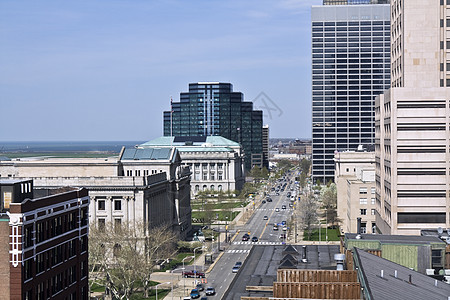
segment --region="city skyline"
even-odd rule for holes
[[[189,82],[210,81],[233,82],[235,89],[243,92],[247,101],[254,101],[256,108],[265,111],[264,123],[271,126],[271,137],[288,137],[311,138],[311,116],[310,13],[312,5],[321,5],[321,0],[295,1],[283,1],[219,2],[204,2],[186,3],[179,1],[145,3],[133,1],[114,1],[105,6],[100,1],[58,3],[46,1],[40,3],[7,1],[0,4],[0,64],[4,70],[0,76],[0,90],[3,111],[18,112],[5,114],[3,120],[8,130],[0,131],[0,141],[19,141],[146,140],[159,136],[162,130],[162,111],[170,109],[170,96],[176,101]]]

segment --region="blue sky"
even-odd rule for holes
[[[189,82],[208,81],[232,82],[235,91],[242,91],[246,100],[255,100],[255,106],[265,110],[265,123],[270,125],[270,137],[311,137],[311,101],[310,6],[321,4],[321,0],[186,1],[178,0],[99,0],[31,1],[1,0],[0,5],[0,105],[3,123],[0,127],[0,141],[129,140],[149,140],[162,135],[162,110],[169,110],[170,96],[177,102],[180,92],[187,91]],[[262,91],[266,96],[257,98]]]

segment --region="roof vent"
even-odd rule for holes
[[[361,234],[357,234],[355,238],[357,239],[361,239],[362,238]]]

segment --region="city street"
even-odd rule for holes
[[[250,250],[253,245],[280,245],[284,242],[280,238],[280,234],[285,233],[280,225],[278,231],[273,231],[273,224],[288,221],[292,213],[292,208],[289,207],[290,200],[286,196],[288,189],[276,196],[273,192],[269,195],[273,200],[273,202],[268,202],[264,204],[260,204],[253,215],[245,225],[237,228],[239,232],[233,241],[226,246],[221,257],[209,274],[207,274],[207,285],[215,287],[216,291],[215,299],[221,299],[233,279],[236,274],[232,273],[232,269],[236,262],[244,262]],[[242,241],[242,237],[245,233],[249,233],[250,237],[250,241]],[[259,242],[251,242],[252,237],[257,237]],[[282,205],[286,205],[286,210],[282,209]],[[264,220],[264,216],[268,216],[268,220]],[[278,207],[279,212],[275,211]]]

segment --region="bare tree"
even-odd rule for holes
[[[95,274],[93,278],[96,283],[104,285],[115,299],[130,299],[130,296],[136,292],[139,287],[137,283],[141,281],[144,287],[144,291],[147,296],[150,285],[150,276],[158,260],[162,258],[168,258],[173,254],[172,250],[177,236],[171,231],[169,226],[164,226],[148,230],[148,225],[143,223],[127,223],[114,226],[110,223],[99,229],[95,224],[90,225],[89,246],[89,256],[90,270]]]
[[[335,184],[331,183],[328,187],[323,187],[321,191],[320,196],[322,203],[322,207],[324,210],[323,217],[326,217],[326,226],[327,224],[327,227],[330,222],[334,228],[335,224],[340,222],[340,220],[337,215],[337,189]]]
[[[309,233],[307,237],[309,241],[311,238],[313,228],[315,224],[317,224],[318,219],[317,216],[317,210],[318,206],[314,196],[310,195],[308,196],[303,198],[303,199],[300,203],[300,217],[302,225],[303,231]]]

